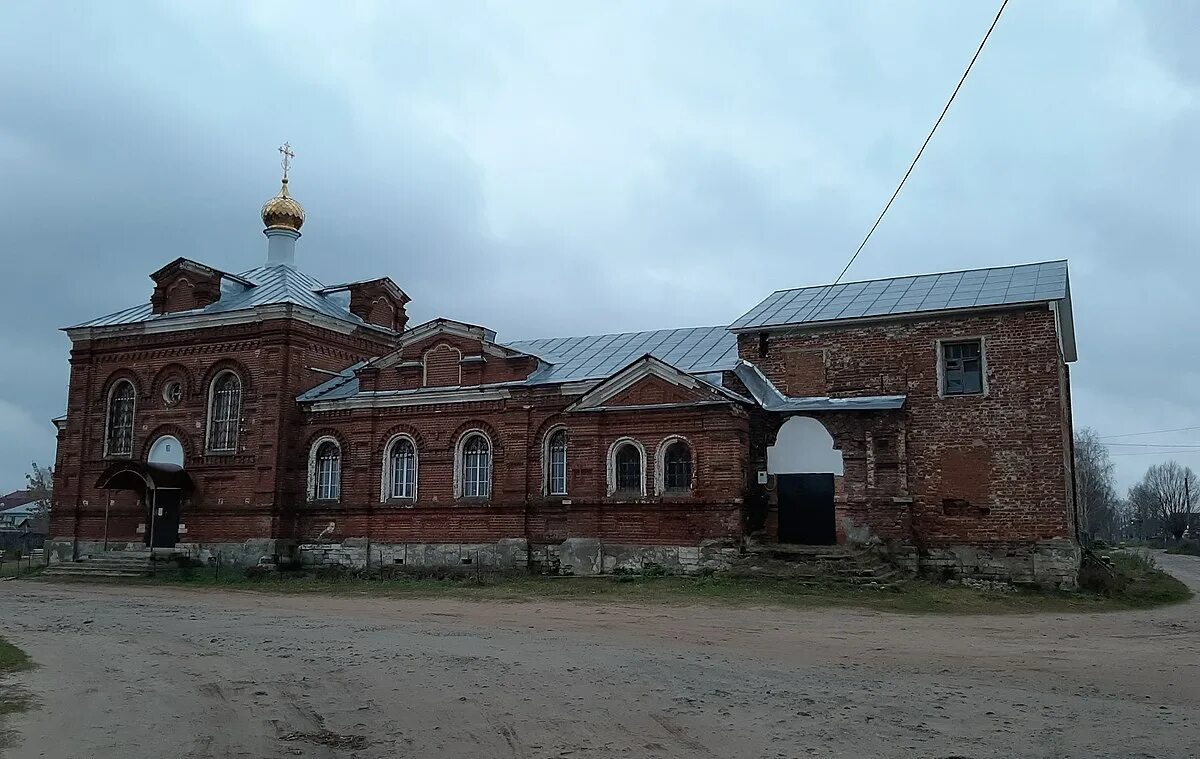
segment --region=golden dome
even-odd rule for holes
[[[284,228],[299,231],[305,220],[305,212],[301,205],[288,194],[288,180],[285,176],[282,181],[282,185],[279,193],[264,204],[261,210],[262,221],[267,228]]]

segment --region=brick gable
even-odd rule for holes
[[[604,405],[609,407],[654,405],[663,404],[684,404],[714,400],[714,395],[709,392],[681,387],[656,376],[648,376],[637,381],[632,387],[605,401]]]
[[[223,272],[187,259],[180,258],[174,261],[150,276],[156,284],[150,299],[153,313],[158,314],[173,313],[201,308],[216,302],[220,296],[220,288]]]

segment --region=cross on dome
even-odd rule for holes
[[[275,229],[281,229],[299,232],[305,218],[305,212],[301,205],[289,195],[288,185],[291,162],[295,155],[288,141],[277,149],[281,156],[281,163],[283,170],[281,188],[278,194],[266,202],[261,210],[262,221],[268,230]]]

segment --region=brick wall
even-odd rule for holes
[[[1074,536],[1069,448],[1070,430],[1068,377],[1059,350],[1053,313],[1043,306],[973,315],[959,315],[831,329],[799,330],[769,334],[764,357],[758,335],[739,336],[739,354],[757,365],[779,387],[803,386],[813,395],[853,396],[907,393],[905,408],[894,412],[849,412],[812,414],[825,424],[843,453],[846,470],[837,512],[886,536],[909,536],[919,544],[972,543],[1044,540]],[[939,397],[937,341],[955,338],[983,338],[987,392],[978,396]],[[765,451],[784,419],[768,415],[762,419],[752,455],[765,466]],[[825,387],[812,385],[819,374],[811,360],[821,351]]]
[[[682,541],[686,544],[713,538],[734,538],[740,535],[741,505],[744,494],[749,419],[745,411],[731,404],[693,408],[562,414],[575,397],[561,395],[556,388],[513,390],[513,397],[496,401],[382,409],[310,412],[301,436],[309,446],[323,435],[334,435],[342,444],[342,492],[339,504],[310,504],[300,510],[296,538],[312,538],[334,521],[336,538],[369,536],[379,542],[484,542],[517,537],[551,541],[584,535],[631,544]],[[454,495],[455,448],[466,430],[484,430],[493,444],[492,496],[484,503]],[[615,441],[626,436],[635,439],[645,448],[647,496],[631,499],[608,496],[608,452]],[[383,502],[385,444],[400,432],[415,440],[419,457],[416,501]],[[693,491],[687,495],[655,496],[655,455],[665,440],[682,435],[692,446],[696,473]],[[568,495],[544,496],[543,450],[547,432],[564,426],[568,432]]]
[[[329,378],[315,369],[335,370],[390,348],[391,338],[364,330],[345,335],[290,319],[276,319],[263,322],[158,334],[128,333],[77,341],[72,348],[65,429],[59,432],[52,534],[58,537],[102,538],[105,506],[109,506],[109,538],[137,540],[136,526],[143,521],[142,508],[129,492],[96,489],[97,480],[106,468],[124,458],[144,461],[152,441],[164,433],[176,436],[183,445],[187,469],[197,486],[184,506],[190,539],[216,540],[218,534],[247,534],[236,526],[242,513],[257,525],[277,517],[279,510],[296,501],[296,478],[305,470],[294,463],[297,452],[296,430],[300,421],[295,395]],[[227,369],[237,372],[242,381],[242,417],[236,453],[216,455],[206,453],[208,389],[216,374]],[[121,378],[133,382],[137,395],[132,457],[104,457],[104,440],[108,389]],[[170,405],[163,396],[164,385],[173,380],[181,381],[184,391],[178,404]],[[213,518],[201,517],[211,509]]]
[[[411,342],[386,357],[380,368],[369,368],[359,373],[361,377],[374,373],[363,385],[364,389],[381,390],[410,390],[422,387],[493,384],[524,380],[537,368],[537,359],[525,355],[501,356],[486,350],[487,346],[479,339],[450,334],[435,334],[427,339]]]

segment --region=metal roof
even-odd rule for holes
[[[732,370],[737,360],[737,338],[723,326],[714,326],[599,335],[580,337],[547,338],[503,343],[507,347],[539,357],[546,363],[531,376],[526,384],[546,384],[603,378],[610,376],[644,355],[650,355],[689,374],[697,374]]]
[[[732,324],[730,330],[750,329],[860,318],[881,317],[924,312],[990,307],[1061,300],[1068,298],[1067,261],[1059,260],[1024,265],[892,278],[776,291]]]
[[[71,328],[100,327],[128,324],[185,316],[217,314],[250,309],[260,306],[285,303],[291,303],[330,317],[358,324],[366,324],[360,318],[349,311],[349,296],[345,291],[319,292],[325,286],[313,277],[289,265],[259,266],[237,275],[238,279],[251,282],[254,286],[247,286],[231,278],[223,278],[220,299],[203,308],[165,314],[154,314],[149,302],[76,325]]]
[[[738,360],[734,372],[750,392],[756,402],[767,411],[792,412],[827,411],[867,411],[890,410],[902,408],[907,400],[907,395],[838,397],[818,396],[796,397],[783,395],[765,375],[755,365],[743,360]]]
[[[299,395],[296,400],[300,402],[343,399],[357,395],[361,386],[355,373],[368,362],[361,361],[343,370],[337,375]]]
[[[525,381],[505,384],[532,386],[608,378],[644,356],[650,355],[688,374],[715,376],[701,377],[707,382],[719,386],[720,372],[733,370],[737,363],[736,337],[724,327],[717,326],[575,337],[547,338],[503,343],[504,347],[539,357],[542,363]],[[360,388],[354,372],[366,362],[361,362],[298,396],[297,401],[306,402],[344,399],[357,395]]]

